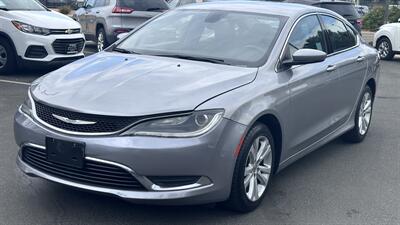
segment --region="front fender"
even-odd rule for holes
[[[393,27],[384,27],[375,33],[374,38],[373,46],[376,47],[377,47],[377,41],[382,37],[388,37],[391,42],[393,45],[394,41],[395,31]]]

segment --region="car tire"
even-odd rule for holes
[[[357,108],[355,118],[355,124],[354,128],[346,133],[343,137],[345,141],[352,143],[358,143],[362,142],[368,133],[370,126],[372,118],[372,114],[374,99],[374,97],[370,87],[366,86],[360,99]]]
[[[0,74],[7,74],[15,71],[16,67],[16,56],[14,48],[11,45],[7,39],[3,38],[0,37]]]
[[[102,28],[102,27],[98,29],[96,35],[97,50],[98,52],[102,51],[106,48],[108,47],[108,43],[106,38],[106,34],[104,28]]]
[[[272,168],[274,168],[275,156],[275,146],[273,137],[268,127],[262,123],[258,123],[253,126],[244,139],[237,158],[232,181],[231,193],[229,199],[222,204],[227,208],[236,211],[244,213],[252,211],[259,206],[265,196],[272,177]],[[269,153],[265,155],[264,160],[254,164],[263,166],[263,168],[256,168],[251,166],[254,155],[252,150],[256,143],[259,143],[259,147],[265,144],[269,150]],[[251,190],[252,187],[257,187],[256,192]],[[258,150],[256,155],[260,154]],[[245,184],[246,181],[248,185]]]
[[[389,60],[393,59],[393,58],[395,54],[392,49],[392,45],[390,40],[388,38],[384,37],[380,39],[379,40],[377,44],[377,49],[379,53],[380,58],[384,60]]]

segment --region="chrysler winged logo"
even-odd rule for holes
[[[52,114],[53,117],[57,119],[66,123],[77,125],[92,125],[98,123],[96,122],[90,121],[76,120],[70,119],[66,117],[61,116],[54,114]]]

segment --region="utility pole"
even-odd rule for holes
[[[384,22],[385,24],[389,22],[388,20],[389,14],[389,0],[383,0],[384,2]]]

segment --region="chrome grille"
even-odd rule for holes
[[[83,133],[114,133],[120,131],[136,122],[142,118],[138,117],[125,117],[107,116],[88,114],[70,111],[52,107],[36,101],[35,104],[36,113],[37,117],[46,123],[57,128],[67,131]],[[64,117],[71,120],[90,121],[95,122],[95,124],[91,124],[81,125],[68,123],[58,119],[53,115]]]

